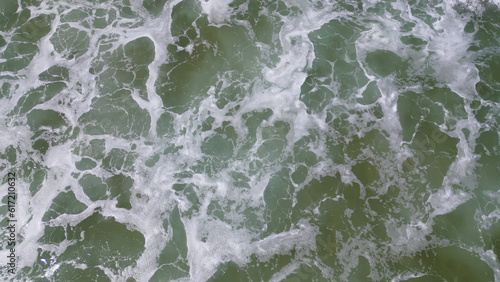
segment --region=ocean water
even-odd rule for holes
[[[0,213],[0,276],[7,281],[450,281],[500,281],[500,1],[386,0],[283,0],[276,1],[256,0],[93,0],[1,0],[0,5],[0,168],[2,179]]]

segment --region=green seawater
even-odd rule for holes
[[[0,5],[0,168],[2,176],[0,214],[0,275],[6,281],[436,281],[500,281],[500,10],[498,1],[405,0],[383,1],[152,0],[100,1],[1,0]],[[7,192],[14,185],[16,193],[15,205]],[[9,266],[9,253],[15,253],[15,266]],[[9,241],[15,235],[15,251]],[[7,229],[14,221],[15,231]]]

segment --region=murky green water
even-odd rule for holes
[[[3,280],[19,281],[500,281],[500,142],[500,13],[498,1],[266,1],[255,0],[117,1],[26,1],[4,0],[0,2],[0,168],[3,177],[0,215],[2,226],[8,226],[8,172],[16,173],[16,221],[15,275],[1,267]],[[0,245],[0,263],[6,266],[11,247],[6,238]],[[8,239],[9,230],[2,227],[1,235]]]

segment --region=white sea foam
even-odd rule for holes
[[[216,25],[220,25],[228,21],[232,13],[231,13],[229,5],[233,0],[202,0],[200,1],[203,13],[208,14],[208,19],[212,24]]]
[[[466,7],[472,11],[481,13],[485,11],[484,10],[490,8],[486,5],[493,5],[500,8],[500,0],[488,0],[484,1],[480,0],[450,0],[446,2],[448,2],[453,5],[461,5],[464,7]]]
[[[389,218],[385,223],[388,239],[388,249],[381,250],[371,240],[370,225],[342,242],[336,254],[346,273],[338,274],[314,255],[319,228],[305,219],[280,232],[267,234],[271,227],[264,217],[267,188],[273,177],[283,169],[280,160],[262,160],[257,153],[264,140],[263,129],[285,120],[290,126],[281,157],[293,156],[293,144],[314,131],[308,148],[320,161],[309,167],[305,182],[286,191],[297,205],[297,191],[305,188],[311,180],[339,172],[344,185],[360,185],[360,198],[366,198],[366,189],[351,168],[359,159],[352,158],[339,165],[327,157],[329,138],[339,138],[327,121],[328,111],[317,114],[308,113],[306,104],[300,100],[301,90],[315,59],[314,46],[308,35],[333,19],[340,19],[351,16],[348,12],[335,12],[335,3],[324,2],[321,9],[308,2],[286,1],[287,8],[300,7],[298,15],[280,16],[283,25],[278,36],[282,50],[276,64],[263,67],[262,77],[255,78],[244,87],[248,94],[238,102],[230,102],[220,110],[217,105],[217,92],[231,85],[230,79],[220,78],[221,86],[212,86],[200,100],[199,105],[180,114],[172,113],[174,135],[157,136],[156,123],[165,110],[155,84],[159,76],[159,69],[170,59],[165,47],[175,42],[170,33],[172,8],[181,0],[168,3],[159,17],[149,18],[138,2],[133,4],[133,10],[145,18],[143,23],[135,19],[118,19],[111,28],[90,30],[79,23],[70,24],[87,32],[90,38],[90,49],[78,59],[68,59],[56,52],[49,39],[61,23],[59,16],[52,22],[52,30],[39,43],[40,50],[27,68],[18,74],[25,77],[16,84],[12,99],[0,107],[2,113],[8,112],[27,91],[43,84],[37,76],[56,64],[70,69],[68,87],[50,101],[35,107],[61,112],[70,127],[78,126],[79,117],[93,107],[92,101],[104,93],[97,93],[98,77],[85,71],[91,68],[100,52],[98,46],[102,37],[112,37],[111,52],[140,37],[148,37],[155,45],[155,55],[152,63],[148,65],[149,76],[146,83],[147,97],[141,97],[137,91],[132,94],[133,103],[146,110],[151,118],[150,134],[133,140],[105,134],[97,135],[77,134],[76,138],[50,147],[44,156],[27,154],[33,151],[29,140],[33,134],[28,127],[15,125],[20,119],[1,116],[2,120],[11,120],[8,127],[1,123],[0,150],[4,151],[12,143],[11,136],[17,136],[18,160],[32,159],[42,164],[47,173],[39,192],[31,197],[28,183],[19,181],[19,217],[24,239],[19,245],[20,267],[34,265],[39,247],[60,256],[73,242],[65,240],[57,246],[40,244],[44,228],[41,220],[58,194],[68,186],[87,208],[84,212],[74,215],[64,214],[49,222],[50,226],[75,226],[99,209],[102,216],[113,217],[129,229],[141,232],[146,240],[145,249],[135,265],[117,272],[99,265],[114,281],[134,276],[138,281],[148,281],[158,268],[157,259],[175,232],[182,232],[171,227],[163,228],[164,221],[177,206],[186,233],[187,259],[190,281],[204,281],[210,278],[222,264],[232,261],[243,268],[254,255],[261,261],[268,261],[276,255],[289,255],[295,250],[292,261],[274,274],[270,279],[277,282],[298,271],[302,262],[316,266],[326,278],[339,277],[347,279],[350,272],[359,265],[359,256],[365,257],[372,267],[376,260],[392,259],[386,255],[414,254],[431,244],[425,237],[432,233],[434,217],[451,212],[470,199],[475,182],[466,182],[476,164],[474,152],[476,138],[482,126],[475,118],[470,106],[466,105],[467,118],[457,121],[455,128],[441,128],[450,136],[459,139],[457,155],[443,179],[442,187],[420,202],[405,203],[412,184],[392,163],[400,165],[413,154],[407,146],[401,146],[401,126],[398,119],[397,98],[410,88],[422,93],[422,87],[414,84],[400,89],[394,76],[379,78],[366,67],[365,55],[377,50],[391,50],[404,61],[411,60],[416,72],[430,64],[440,81],[467,101],[476,95],[474,87],[479,80],[478,72],[467,54],[474,35],[463,32],[466,21],[449,4],[443,5],[444,16],[429,10],[437,19],[432,25],[413,15],[408,4],[403,1],[393,2],[392,7],[401,10],[401,19],[415,24],[411,32],[401,32],[401,21],[387,16],[371,16],[368,28],[355,42],[357,60],[368,80],[357,92],[359,99],[369,83],[375,81],[382,96],[374,103],[381,106],[384,117],[377,120],[370,111],[373,105],[359,105],[337,98],[328,101],[327,110],[337,105],[350,113],[345,120],[352,125],[348,136],[341,136],[348,143],[374,129],[380,130],[388,140],[392,151],[378,154],[376,148],[363,148],[362,157],[375,159],[383,187],[375,191],[385,195],[392,184],[402,191],[395,198],[403,213],[414,213],[405,218]],[[72,150],[76,147],[88,143],[93,139],[101,139],[105,141],[104,155],[117,148],[137,154],[132,170],[107,171],[98,158],[96,168],[86,171],[104,179],[120,172],[134,179],[134,185],[131,190],[131,210],[116,208],[116,200],[91,201],[79,183],[83,174],[74,165],[83,157]],[[202,144],[226,124],[233,126],[239,140],[233,144],[235,153],[250,133],[243,115],[271,108],[273,114],[256,129],[255,140],[245,157],[229,160],[220,167],[209,163],[213,157],[203,153]],[[233,9],[230,1],[200,0],[199,5],[212,26],[230,25],[234,14],[249,8],[245,3]],[[411,34],[428,42],[419,52],[402,44],[400,37]],[[199,202],[199,207],[184,194],[172,189],[175,183],[190,184]],[[500,219],[496,210],[482,217],[481,227],[487,229]],[[478,253],[499,275],[499,266],[491,250]],[[245,181],[250,188],[235,187],[231,172],[239,172],[249,179]],[[50,279],[61,265],[60,260],[44,270],[44,276]],[[32,15],[55,11],[46,4],[32,10]],[[311,214],[320,217],[323,198],[320,203],[313,203]],[[347,208],[346,224],[352,225],[356,210]],[[158,154],[160,160],[152,167],[146,167],[144,162]],[[213,117],[212,129],[202,131],[203,121]],[[219,218],[210,209],[215,203],[224,215]],[[185,49],[192,56],[197,43],[190,43]],[[172,145],[179,148],[176,153],[161,154]],[[264,163],[257,173],[251,167],[251,162]],[[267,57],[275,51],[258,43]],[[337,94],[339,88],[333,83],[325,86]],[[63,134],[65,129],[47,129],[53,133]],[[201,165],[211,168],[211,172],[199,172]],[[340,205],[344,197],[338,194],[334,199]],[[401,277],[418,277],[421,273],[411,273]],[[236,23],[249,28],[250,24],[242,20]],[[248,211],[256,218],[249,224]],[[376,2],[364,4],[364,12]],[[72,105],[58,102],[65,99],[71,100]],[[462,129],[467,129],[471,134],[466,138]],[[340,118],[341,112],[332,111],[336,118]],[[368,214],[377,214],[371,210],[363,210]],[[382,274],[373,271],[372,278]],[[104,4],[96,5],[101,8],[110,8]],[[65,4],[69,8],[82,7]]]

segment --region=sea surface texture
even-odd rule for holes
[[[495,281],[500,281],[500,1],[404,0],[383,1],[365,0],[105,0],[0,0],[0,198],[1,239],[9,237],[8,220],[15,219],[15,275],[8,271],[10,249],[7,239],[0,241],[0,279],[14,281]],[[14,217],[8,216],[8,173],[15,173],[17,198]]]

